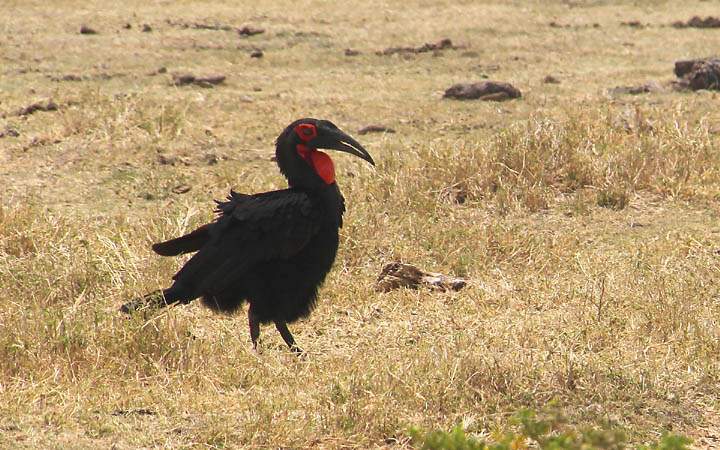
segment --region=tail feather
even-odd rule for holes
[[[205,245],[210,239],[210,234],[209,230],[210,224],[206,224],[188,234],[174,239],[159,243],[153,244],[152,249],[158,254],[164,256],[176,256],[181,254],[193,252],[197,251]]]
[[[127,302],[120,307],[121,312],[129,314],[137,311],[146,310],[155,310],[177,303],[188,303],[197,297],[190,293],[176,282],[172,287],[164,290],[157,290],[149,293],[141,297],[136,298]]]

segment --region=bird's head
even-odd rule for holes
[[[276,160],[281,171],[287,178],[291,186],[316,187],[335,183],[335,175],[333,162],[328,155],[317,149],[335,150],[352,154],[374,165],[374,161],[368,152],[354,139],[342,131],[330,121],[308,118],[295,121],[289,125],[278,138],[276,142]]]

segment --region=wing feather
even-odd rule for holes
[[[300,252],[319,231],[322,219],[321,212],[310,196],[303,192],[288,189],[255,195],[245,195],[232,193],[227,202],[221,202],[218,206],[219,218],[208,229],[210,238],[173,278],[180,282],[197,289],[199,294],[203,294],[222,291],[244,274],[248,269],[261,262],[289,258]]]

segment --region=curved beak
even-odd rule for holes
[[[327,129],[319,128],[319,132],[317,137],[307,143],[309,147],[324,149],[330,149],[349,153],[358,157],[368,162],[374,166],[375,164],[371,156],[364,147],[351,137],[338,129]]]

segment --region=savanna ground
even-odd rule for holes
[[[668,430],[693,436],[698,447],[720,445],[719,365],[720,269],[720,103],[715,92],[608,96],[607,88],[671,79],[674,60],[706,56],[720,45],[720,30],[674,29],[670,22],[717,13],[718,2],[513,1],[305,2],[140,1],[1,1],[0,12],[0,183],[0,448],[271,447],[407,447],[409,426],[447,430],[458,423],[480,435],[506,430],[514,411],[556,403],[572,428],[610,423],[641,444]],[[378,162],[376,170],[351,157],[334,155],[340,184],[348,204],[339,255],[313,316],[290,327],[308,354],[300,360],[289,353],[274,329],[264,327],[261,352],[252,352],[244,316],[222,317],[193,304],[146,317],[123,317],[116,308],[127,299],[165,285],[181,261],[153,256],[150,243],[181,233],[212,217],[213,198],[222,198],[231,187],[246,193],[283,187],[284,181],[271,160],[274,138],[288,122],[303,116],[328,118],[362,142]],[[468,288],[454,294],[412,289],[377,294],[373,284],[384,263],[397,260],[468,278]],[[515,84],[524,98],[504,103],[443,101],[441,92],[454,82],[482,80],[483,76]],[[394,45],[417,46],[447,37],[466,48],[404,56],[378,56],[374,52]],[[227,75],[227,82],[214,88],[170,85],[171,72]],[[261,26],[267,32],[243,39],[233,31],[181,28],[177,22]],[[59,110],[18,116],[17,109],[52,98]],[[398,133],[357,136],[357,129],[372,122],[387,125]],[[95,36],[78,34],[82,23],[99,31]],[[648,25],[642,29],[620,25],[632,19]],[[557,76],[561,84],[543,84],[546,74]],[[249,58],[252,49],[263,49],[264,58]],[[344,56],[346,47],[362,52],[358,57]]]

